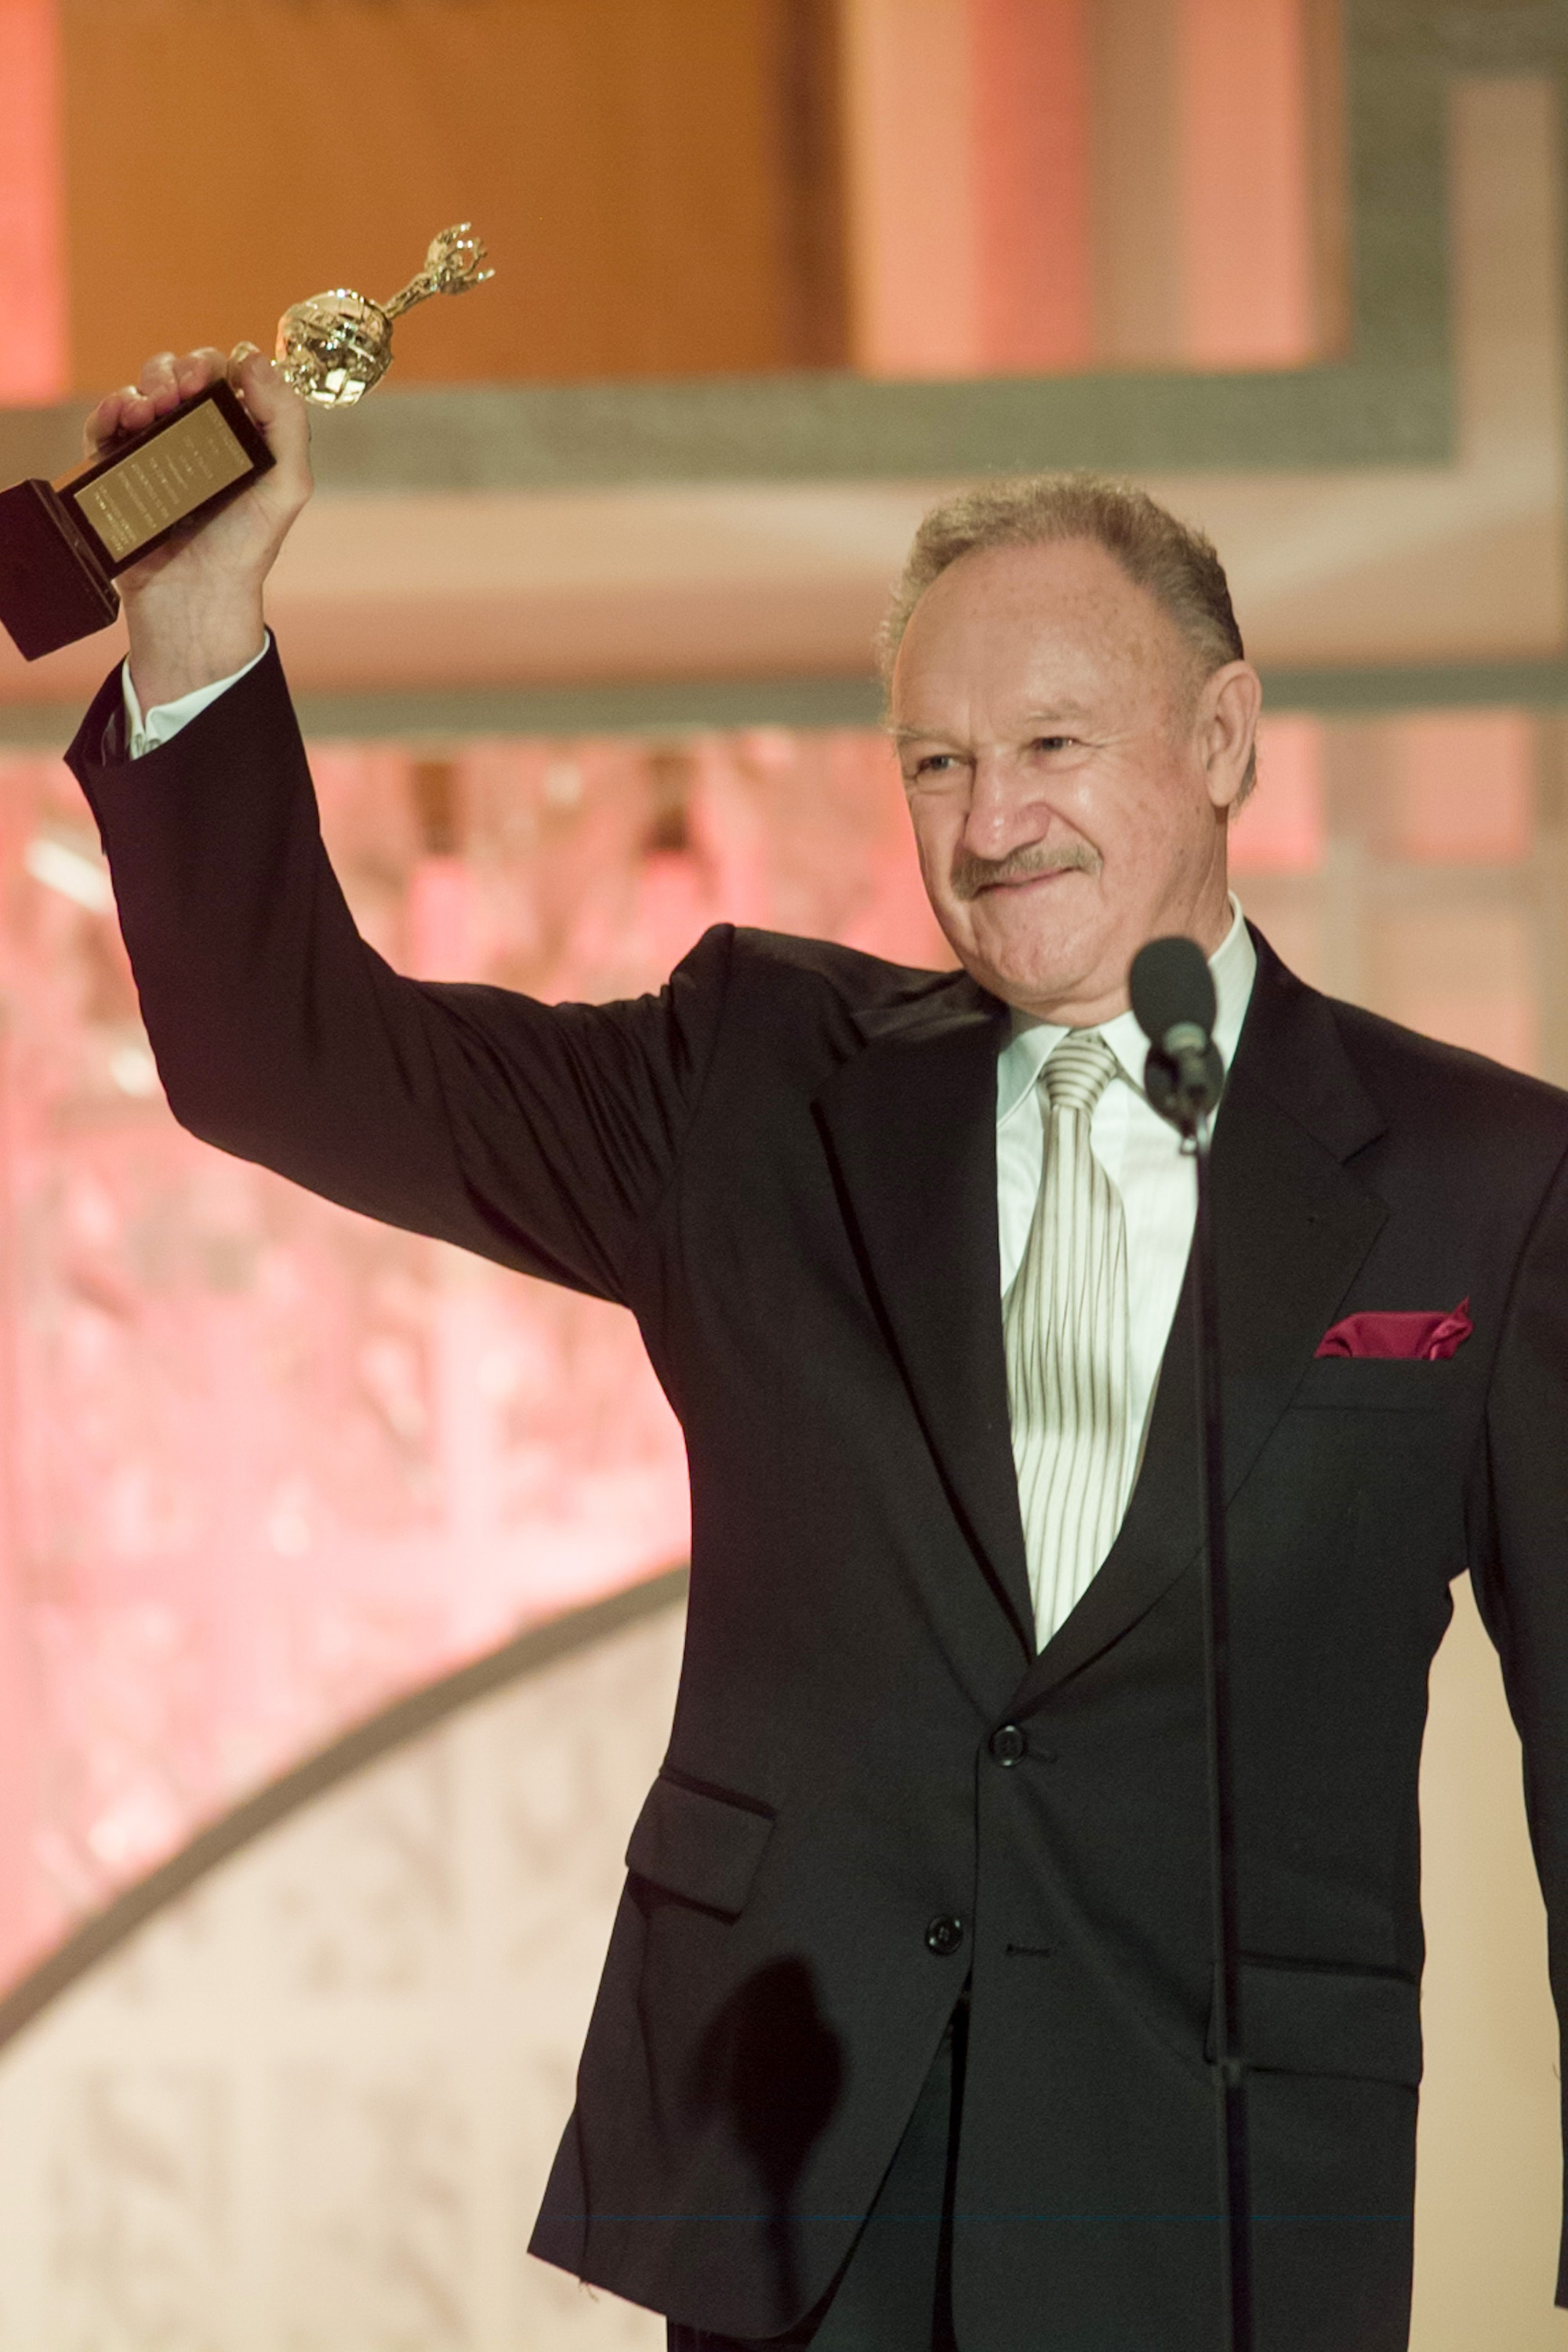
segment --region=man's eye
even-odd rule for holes
[[[1035,740],[1035,749],[1047,751],[1061,749],[1070,748],[1078,740],[1067,735],[1048,735]]]
[[[944,772],[955,764],[952,754],[932,754],[921,756],[914,761],[911,772],[915,777]]]

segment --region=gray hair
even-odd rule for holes
[[[888,684],[906,627],[920,597],[949,566],[967,553],[998,546],[1025,546],[1085,539],[1105,549],[1131,581],[1149,593],[1174,624],[1194,657],[1199,679],[1246,656],[1224,569],[1212,541],[1129,481],[1081,471],[1000,479],[959,492],[927,511],[918,529],[877,639],[878,668]],[[1238,808],[1257,781],[1255,751],[1235,805]]]

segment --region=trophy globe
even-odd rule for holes
[[[487,249],[467,222],[440,233],[429,245],[423,270],[396,294],[382,304],[350,289],[333,289],[290,306],[279,323],[276,355],[287,382],[300,395],[318,405],[336,408],[354,404],[379,381],[392,362],[392,324],[404,311],[436,295],[463,293],[494,276],[484,265]]]

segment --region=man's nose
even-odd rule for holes
[[[1049,827],[1049,813],[1037,794],[1029,791],[1016,763],[994,753],[981,753],[974,761],[972,788],[963,833],[964,846],[974,855],[993,861],[1038,838]]]

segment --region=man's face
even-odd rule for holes
[[[1025,1010],[1081,1026],[1125,1008],[1129,963],[1148,939],[1180,931],[1212,951],[1228,927],[1226,875],[1226,810],[1242,782],[1258,704],[1256,673],[1235,663],[1197,683],[1192,654],[1165,612],[1095,542],[1079,541],[973,551],[949,567],[922,596],[907,626],[892,680],[891,712],[926,889],[943,931],[963,964],[988,990]]]

